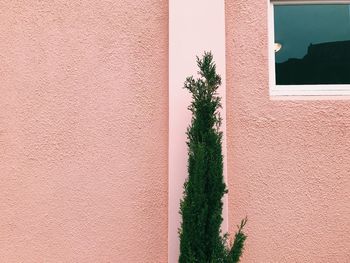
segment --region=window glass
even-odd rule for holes
[[[274,5],[274,12],[275,42],[275,63],[276,85],[306,85],[329,84],[350,84],[350,4],[306,4],[304,5]]]

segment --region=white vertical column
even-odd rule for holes
[[[191,115],[187,108],[190,103],[190,93],[182,88],[186,77],[191,75],[195,75],[198,70],[196,64],[195,56],[202,56],[205,51],[212,51],[217,68],[217,72],[222,76],[222,85],[219,92],[222,99],[223,109],[221,113],[223,120],[222,131],[224,132],[223,149],[224,156],[226,156],[226,141],[225,137],[226,125],[226,103],[225,88],[226,80],[225,75],[226,71],[225,56],[225,17],[224,0],[170,0],[169,3],[169,187],[168,250],[168,263],[178,263],[179,247],[178,229],[180,226],[179,203],[183,193],[183,184],[187,175],[187,156],[186,137],[185,133],[191,119]],[[227,210],[227,198],[225,198],[223,215],[224,219],[222,229],[225,233],[228,229]],[[226,179],[226,160],[224,163],[224,175]]]

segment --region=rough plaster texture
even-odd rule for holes
[[[0,1],[0,181],[0,262],[167,262],[167,193],[168,73],[168,12],[167,1],[148,0],[100,1]]]
[[[228,171],[229,189],[229,216],[231,232],[242,217],[248,214],[249,220],[247,230],[249,237],[242,262],[276,263],[289,262],[350,262],[350,104],[349,100],[304,100],[292,101],[270,100],[268,92],[267,14],[267,0],[238,0],[226,2],[227,92]]]

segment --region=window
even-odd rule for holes
[[[315,96],[324,95],[350,95],[350,1],[295,1],[271,1],[270,5],[269,24],[270,29],[269,38],[270,95],[289,96],[300,96],[311,95]]]

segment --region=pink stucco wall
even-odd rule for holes
[[[167,262],[168,192],[168,1],[145,0],[103,1],[5,1],[0,1],[0,256],[0,262]],[[267,29],[267,1],[258,0],[226,1],[227,125],[229,200],[229,224],[231,232],[242,217],[248,214],[249,222],[246,229],[249,236],[243,262],[273,263],[280,262],[350,262],[350,113],[349,100],[302,100],[294,101],[270,100],[268,92]]]
[[[0,262],[32,262],[167,262],[167,201],[168,67],[168,1],[145,0],[101,1],[8,1],[0,1],[0,236]]]
[[[350,262],[350,104],[349,100],[270,100],[268,90],[267,16],[267,0],[238,0],[226,1],[227,97],[228,170],[229,190],[229,224],[232,233],[241,218],[247,215],[249,219],[247,227],[248,239],[243,262],[275,263],[290,262]]]

